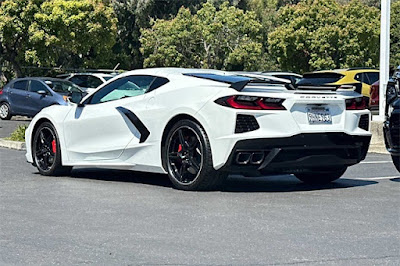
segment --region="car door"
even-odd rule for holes
[[[27,96],[28,80],[16,80],[12,85],[9,90],[9,103],[11,107],[13,114],[20,115],[27,115],[29,110],[28,109],[26,104],[27,98]]]
[[[85,101],[84,106],[76,106],[67,116],[64,122],[65,143],[67,150],[69,160],[74,161],[95,161],[110,160],[118,158],[122,153],[127,145],[133,140],[141,142],[147,133],[142,127],[143,125],[135,114],[137,112],[142,112],[146,107],[146,100],[147,96],[146,92],[155,78],[151,76],[127,76],[116,80],[102,88]]]
[[[48,88],[41,82],[37,80],[31,80],[29,84],[29,89],[27,93],[27,100],[26,102],[29,115],[34,116],[44,108],[51,105],[51,104],[55,103],[53,96]],[[36,93],[39,91],[44,91],[48,94],[43,95]]]

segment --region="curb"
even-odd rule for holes
[[[389,153],[386,149],[384,140],[383,129],[383,122],[379,121],[371,121],[371,124],[370,131],[372,134],[370,145],[368,152],[371,153],[376,153],[389,154]]]
[[[26,150],[25,142],[15,141],[8,140],[0,138],[0,147],[12,149],[19,150]]]

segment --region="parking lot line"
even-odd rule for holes
[[[392,161],[363,161],[359,163],[362,164],[379,164],[388,163],[392,163]]]
[[[368,178],[370,177],[358,178],[350,178],[348,179],[359,180],[384,180],[391,179],[400,178],[400,175],[398,175],[396,176],[379,177],[372,177]]]

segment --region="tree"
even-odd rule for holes
[[[400,1],[397,1],[391,4],[391,24],[390,35],[391,33],[390,40],[390,65],[396,67],[400,65]]]
[[[223,69],[232,70],[249,70],[256,69],[261,58],[262,46],[260,34],[261,24],[256,20],[256,16],[254,12],[246,12],[233,6],[229,6],[228,2],[223,3],[218,9],[208,2],[201,7],[193,16],[187,8],[181,8],[176,17],[171,20],[156,20],[150,29],[142,29],[142,35],[140,39],[142,45],[141,50],[145,58],[144,63],[144,67],[163,66],[192,67]]]
[[[277,59],[283,69],[299,72],[303,72],[321,69],[355,67],[359,66],[366,67],[374,67],[378,64],[379,52],[379,12],[377,8],[366,6],[358,0],[354,0],[342,7],[335,0],[305,0],[296,5],[286,6],[280,9],[278,21],[279,26],[268,36],[270,51]]]
[[[205,2],[207,0],[114,0],[113,5],[114,11],[118,19],[118,39],[114,49],[115,54],[118,54],[117,59],[122,63],[122,67],[128,69],[143,68],[143,57],[139,50],[140,46],[140,28],[150,28],[150,21],[156,19],[169,19],[177,14],[179,9],[183,6],[190,8],[194,12],[199,8],[201,3]]]
[[[17,77],[23,75],[21,67],[26,64],[41,66],[52,66],[79,67],[83,66],[90,67],[107,66],[111,53],[111,48],[115,42],[116,32],[116,20],[113,15],[113,10],[98,0],[52,0],[48,1],[30,0],[5,0],[0,7],[0,59],[11,64]]]

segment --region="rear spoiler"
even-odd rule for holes
[[[242,91],[247,84],[257,81],[263,81],[266,83],[285,86],[286,88],[290,90],[294,90],[295,89],[291,83],[291,81],[286,79],[276,77],[267,75],[254,74],[246,73],[235,73],[236,75],[251,78],[251,79],[245,81],[241,81],[233,83],[232,83],[230,87],[233,88],[238,91]]]
[[[362,84],[360,83],[349,83],[351,84],[333,85],[334,84],[326,85],[299,85],[295,86],[296,88],[296,90],[313,90],[332,91],[346,91],[351,90],[361,94],[362,92]]]

